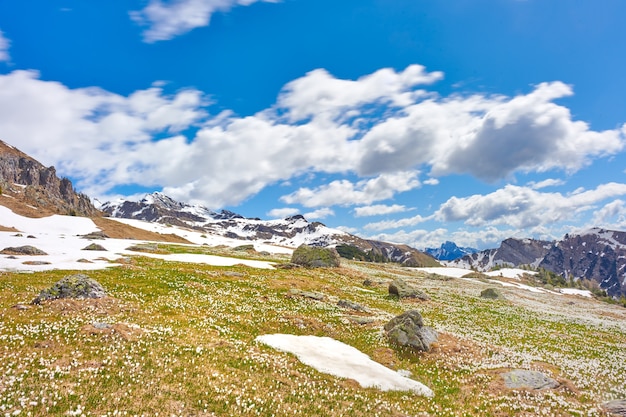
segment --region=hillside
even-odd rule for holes
[[[71,181],[66,178],[57,178],[55,167],[46,167],[39,162],[15,148],[5,143],[0,140],[0,204],[10,207],[14,210],[30,216],[39,216],[53,214],[69,214],[83,216],[97,216],[101,214],[92,204],[88,196],[74,191]]]
[[[0,249],[28,243],[45,250],[49,255],[1,257],[0,325],[0,408],[11,415],[135,415],[256,416],[484,416],[568,415],[607,416],[607,402],[626,398],[626,309],[587,298],[522,285],[516,275],[463,277],[462,272],[443,268],[418,269],[391,264],[342,261],[341,268],[291,269],[273,268],[289,261],[288,254],[265,244],[264,253],[234,246],[239,241],[224,237],[206,244],[175,244],[98,237],[96,224],[90,219],[68,216],[29,219],[2,208],[0,224],[20,231],[0,232]],[[395,315],[416,308],[440,336],[430,352],[418,353],[397,349],[383,336],[382,327]],[[38,305],[29,304],[40,292],[77,269],[101,283],[108,295],[99,299],[45,301]],[[361,363],[349,369],[351,377],[338,377],[332,373],[357,355],[343,356],[350,347],[399,377],[423,384],[435,393],[431,399],[414,391],[386,390],[363,386],[363,377],[384,378],[370,365]],[[318,358],[315,366],[261,342],[265,335],[305,336],[298,346]],[[513,370],[531,370],[555,382],[540,389],[510,388],[505,377]],[[399,278],[421,289],[430,300],[420,301],[389,297],[388,284]],[[166,230],[192,241],[202,242],[202,233],[181,227],[142,223],[144,229]],[[506,300],[492,300],[479,296],[483,290],[497,286]],[[91,243],[99,243],[105,251],[83,251]],[[259,249],[264,242],[251,241]],[[110,219],[124,227],[127,222]],[[75,262],[82,257],[91,263]]]

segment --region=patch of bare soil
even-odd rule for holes
[[[127,323],[114,323],[116,324],[101,326],[97,326],[93,324],[89,324],[85,325],[81,328],[81,332],[85,334],[102,336],[103,337],[119,337],[127,341],[134,341],[141,337],[144,332],[139,326]]]
[[[14,227],[8,227],[0,225],[0,231],[5,232],[19,232],[19,230]]]
[[[129,311],[130,307],[124,304],[118,299],[111,297],[102,297],[104,298],[90,299],[59,299],[43,302],[41,305],[50,310],[61,313],[68,314],[79,312],[88,312],[104,316],[114,315],[124,311]]]
[[[26,217],[33,218],[39,218],[51,216],[56,213],[48,209],[34,207],[28,204],[24,201],[24,197],[20,194],[4,191],[0,196],[0,204],[10,209],[16,214]]]
[[[122,239],[144,240],[174,243],[191,243],[191,242],[181,237],[174,234],[163,234],[145,230],[121,223],[107,218],[96,217],[91,219],[105,234],[111,238]]]

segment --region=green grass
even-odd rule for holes
[[[114,415],[116,411],[134,415],[158,415],[361,416],[439,415],[443,416],[506,415],[602,415],[597,403],[626,396],[626,364],[623,327],[584,317],[537,310],[523,302],[504,302],[479,299],[480,286],[463,281],[426,279],[416,272],[391,265],[373,265],[346,262],[338,269],[261,270],[239,266],[224,268],[135,257],[124,267],[87,273],[108,289],[111,298],[103,301],[53,301],[21,311],[12,306],[26,302],[70,272],[58,271],[27,274],[0,274],[0,415],[18,411],[23,415]],[[428,399],[401,392],[384,392],[359,387],[357,383],[317,372],[295,358],[255,342],[255,336],[271,333],[309,334],[332,337],[357,348],[389,367],[410,371],[413,377],[433,389],[436,397]],[[393,351],[380,333],[381,326],[395,315],[412,308],[420,309],[427,323],[444,333],[439,347],[426,354]],[[537,392],[513,391],[501,387],[499,370],[517,367],[539,369],[569,384],[557,390]],[[391,279],[396,276],[412,277],[433,299],[419,304],[389,298],[385,284],[363,288],[363,279]],[[335,305],[339,297],[367,306],[378,321],[371,325],[358,325],[346,318],[351,313]],[[292,288],[325,293],[327,299],[323,303],[290,294]],[[92,323],[124,324],[120,332],[89,332]],[[140,330],[124,333],[135,324]]]

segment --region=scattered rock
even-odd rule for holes
[[[222,274],[225,276],[234,277],[238,277],[240,278],[245,277],[245,274],[239,272],[231,271],[224,271]]]
[[[110,237],[107,234],[102,231],[96,231],[85,235],[82,235],[81,238],[85,239],[98,240],[102,240]]]
[[[312,291],[306,291],[295,289],[290,289],[289,294],[299,296],[312,299],[318,301],[322,301],[325,297],[325,295],[321,293]]]
[[[21,264],[28,265],[36,266],[39,265],[50,265],[51,263],[52,262],[42,261],[25,261]]]
[[[561,385],[555,380],[538,371],[522,370],[514,370],[509,372],[502,374],[506,387],[512,389],[534,389],[536,390],[557,388]]]
[[[604,403],[602,406],[606,411],[612,415],[626,417],[626,399],[621,399],[619,400],[615,400],[608,402]]]
[[[348,319],[353,322],[360,325],[365,325],[373,323],[377,321],[377,319],[372,317],[351,316],[348,316]]]
[[[23,237],[23,234],[22,233],[18,233],[11,236],[18,237]]]
[[[78,258],[77,262],[82,263],[93,263],[93,262],[87,259],[83,258],[79,259]]]
[[[300,265],[311,268],[322,267],[340,267],[340,259],[339,255],[335,249],[329,248],[316,247],[305,245],[301,245],[292,254],[291,262]]]
[[[253,244],[249,244],[245,245],[241,245],[233,248],[232,250],[235,251],[241,251],[252,252],[256,252],[256,251]]]
[[[412,286],[402,279],[398,278],[389,284],[388,290],[390,295],[394,295],[400,298],[414,298],[425,301],[430,299],[429,296],[422,291]]]
[[[346,300],[340,299],[337,304],[340,307],[356,311],[365,312],[368,310],[363,306],[359,304]]]
[[[28,235],[27,238],[32,239],[36,239],[36,236],[32,235]]]
[[[395,317],[383,327],[389,340],[392,344],[401,347],[406,347],[418,351],[429,351],[432,344],[436,342],[438,338],[438,334],[434,329],[424,326],[421,314],[416,310],[411,310]]]
[[[33,300],[31,304],[39,304],[45,300],[51,300],[63,298],[85,299],[88,298],[102,298],[107,295],[101,284],[85,275],[81,274],[76,274],[64,277],[48,289],[42,290],[38,297]]]
[[[368,278],[363,281],[363,286],[370,287],[374,285],[373,281]]]
[[[299,265],[292,263],[280,263],[282,264],[278,264],[274,265],[275,268],[280,269],[294,269],[301,268],[301,265]]]
[[[28,310],[30,307],[27,305],[20,303],[17,304],[12,307],[15,308],[17,310]]]
[[[484,290],[480,293],[481,298],[492,299],[500,300],[504,300],[506,299],[498,288],[488,288]]]
[[[45,252],[33,246],[26,245],[19,247],[8,247],[3,249],[0,253],[4,254],[13,255],[48,255]]]
[[[12,255],[8,256],[7,255],[6,259],[18,259],[16,256]]]
[[[91,244],[82,249],[82,250],[99,251],[107,251],[107,249],[100,245],[95,243],[91,243]]]

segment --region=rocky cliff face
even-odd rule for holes
[[[480,271],[487,271],[497,266],[512,266],[516,267],[527,265],[536,268],[544,268],[560,275],[568,279],[572,276],[575,280],[582,279],[596,281],[611,296],[619,297],[626,294],[626,232],[614,231],[595,228],[575,235],[567,235],[560,241],[552,242],[529,239],[506,239],[498,249],[490,249],[466,256],[449,264],[457,266],[476,269]]]
[[[539,266],[557,273],[567,278],[571,276],[577,279],[597,280],[601,288],[605,289],[609,295],[614,296],[626,295],[626,232],[605,230],[598,228],[593,228],[583,233],[575,235],[567,235],[553,246],[546,255]]]
[[[480,271],[488,271],[493,268],[499,266],[516,266],[527,265],[533,267],[537,267],[554,243],[552,242],[530,239],[522,239],[510,238],[503,241],[499,248],[486,250],[467,255],[450,263],[457,266],[476,269]]]
[[[97,216],[101,214],[91,203],[90,199],[86,195],[75,192],[71,182],[68,178],[58,179],[55,167],[47,167],[15,148],[5,143],[0,140],[0,185],[3,195],[16,199],[30,205],[53,213],[86,216]]]

